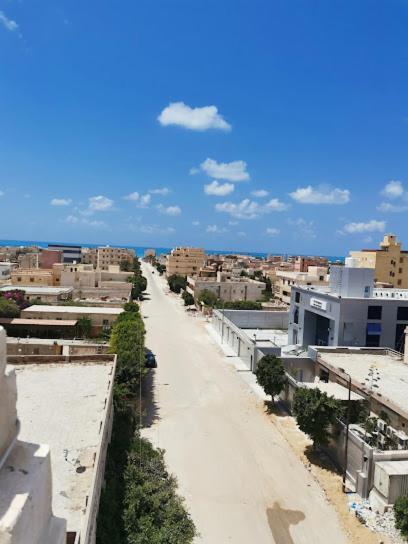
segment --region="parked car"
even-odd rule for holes
[[[151,350],[147,349],[145,351],[145,367],[148,368],[156,368],[157,366],[157,362],[155,356]]]

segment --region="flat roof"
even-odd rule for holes
[[[336,351],[337,348],[320,350],[317,346],[317,360],[322,363],[327,363],[336,370],[342,371],[342,369],[351,376],[353,382],[357,382],[361,388],[365,385],[365,380],[371,367],[374,367],[378,371],[380,379],[377,383],[379,387],[374,390],[373,396],[381,402],[385,404],[394,404],[396,409],[400,409],[408,414],[408,365],[403,362],[402,358],[398,354],[386,349],[369,349],[360,351],[354,348],[338,348],[343,351]]]
[[[249,329],[245,328],[241,329],[251,340],[255,340],[256,336],[256,343],[257,347],[266,347],[272,343],[276,346],[281,347],[286,346],[288,342],[288,331],[280,329]]]
[[[65,306],[39,305],[33,305],[20,312],[23,316],[25,312],[46,313],[71,313],[75,314],[79,313],[90,314],[107,314],[118,315],[124,311],[123,308],[100,307],[86,306],[73,306],[69,305]]]
[[[335,382],[330,382],[328,383],[320,381],[318,382],[303,382],[299,384],[302,387],[309,389],[318,389],[329,396],[333,396],[337,400],[344,401],[348,401],[348,389],[340,384]],[[364,400],[364,397],[352,391],[350,393],[350,401],[359,401]]]
[[[21,325],[30,325],[53,326],[74,326],[77,324],[77,320],[43,319],[35,319],[13,318],[0,318],[0,324]]]
[[[108,346],[108,342],[96,342],[87,340],[73,339],[62,339],[56,338],[52,339],[46,338],[35,338],[37,337],[21,338],[7,336],[7,344],[18,344],[35,345],[39,344],[44,345],[63,345],[84,346],[97,347],[101,346],[103,347]],[[28,320],[31,324],[33,320]],[[61,323],[59,320],[56,322]],[[39,320],[42,322],[45,320]]]
[[[73,291],[73,287],[63,287],[41,286],[10,285],[8,285],[4,285],[0,287],[0,291],[21,290],[28,294],[37,294],[35,293],[44,294],[56,294],[54,295],[63,294],[67,294]]]
[[[105,404],[113,376],[114,362],[104,362],[8,365],[16,370],[18,398],[17,409],[21,425],[20,440],[38,444],[39,443],[50,445],[53,485],[53,496],[52,500],[54,515],[67,519],[67,530],[78,532],[81,528],[87,497],[91,491],[94,457],[100,446],[101,437],[100,432],[101,422],[106,416]],[[84,472],[77,472],[77,467],[85,467]]]

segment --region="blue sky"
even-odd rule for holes
[[[352,249],[377,245],[384,231],[397,233],[407,244],[408,176],[408,1],[404,0],[303,0],[161,0],[85,1],[73,0],[0,0],[0,238],[165,246],[188,244],[220,249],[341,255]]]

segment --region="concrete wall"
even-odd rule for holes
[[[289,315],[289,311],[273,311],[275,312],[259,310],[215,310],[214,313],[219,312],[220,317],[222,314],[239,328],[280,329],[284,330],[288,328]]]

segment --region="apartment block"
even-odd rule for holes
[[[222,272],[218,272],[216,277],[197,277],[187,276],[187,291],[191,293],[195,299],[198,299],[200,292],[205,289],[212,292],[220,299],[227,301],[256,301],[262,299],[262,292],[266,286],[263,282],[245,278],[233,278],[228,274]]]
[[[183,276],[191,276],[198,273],[205,263],[205,254],[204,250],[200,248],[184,247],[178,247],[173,249],[166,259],[166,275],[169,276],[176,274]]]
[[[58,275],[55,275],[52,269],[28,268],[29,269],[19,268],[12,271],[11,274],[11,283],[16,286],[23,285],[54,286],[60,284]]]
[[[41,252],[39,259],[39,264],[40,268],[45,269],[51,269],[54,264],[63,262],[63,251],[59,250],[43,249]]]
[[[48,249],[51,250],[62,251],[63,257],[61,262],[68,263],[81,263],[81,253],[82,247],[79,245],[55,244],[48,244]]]
[[[408,251],[401,250],[401,243],[397,241],[397,237],[391,233],[384,236],[379,249],[364,249],[360,251],[351,251],[349,256],[356,260],[354,265],[363,268],[372,268],[374,271],[374,282],[396,288],[408,289]]]
[[[119,266],[123,261],[132,264],[135,257],[135,252],[133,249],[112,247],[110,246],[103,246],[96,248],[88,248],[82,252],[82,262],[86,264],[92,264],[95,269],[108,270],[110,266]]]
[[[303,285],[307,286],[318,285],[323,286],[328,285],[328,272],[327,267],[310,266],[307,272],[301,272],[277,270],[276,273],[276,279],[274,285],[274,294],[275,298],[289,305],[291,301],[291,293],[293,285],[299,286]]]

